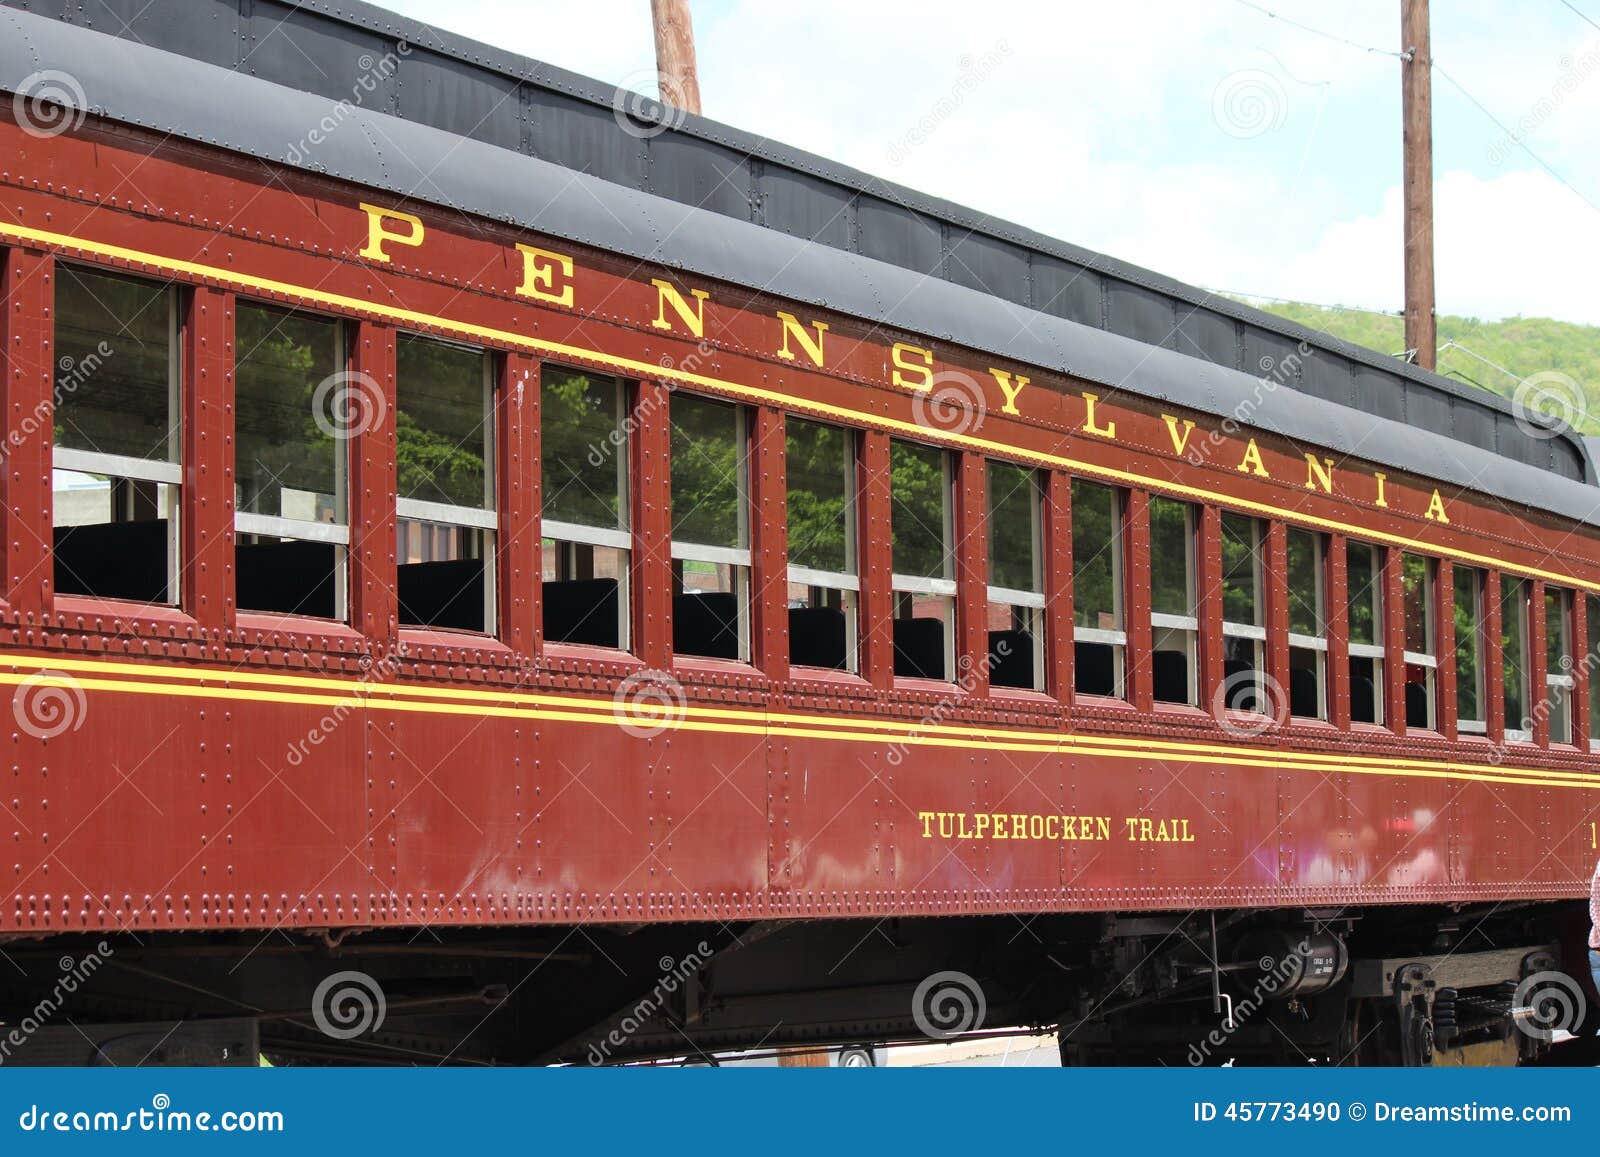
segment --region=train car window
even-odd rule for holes
[[[1271,707],[1264,692],[1265,642],[1262,553],[1263,526],[1259,520],[1225,510],[1221,516],[1221,536],[1224,666],[1223,704],[1227,710],[1270,713]]]
[[[1385,654],[1383,581],[1384,548],[1365,543],[1348,541],[1345,546],[1347,590],[1351,721],[1379,725],[1384,724],[1385,700],[1384,658]]]
[[[160,603],[178,602],[178,507],[180,484],[178,294],[174,287],[62,265],[58,269],[54,303],[56,374],[54,393],[53,504],[54,585],[57,593]]]
[[[1485,571],[1459,564],[1454,567],[1452,576],[1455,631],[1457,730],[1467,734],[1485,734],[1487,729],[1484,687],[1483,593],[1485,589]]]
[[[988,669],[991,686],[1043,691],[1045,687],[1044,648],[1043,507],[1038,471],[990,460],[986,465],[988,573],[987,608]]]
[[[1401,556],[1401,574],[1405,637],[1404,649],[1406,724],[1409,729],[1437,729],[1436,679],[1438,663],[1437,656],[1434,587],[1436,561],[1424,556],[1404,552]]]
[[[1072,483],[1073,598],[1075,689],[1076,694],[1124,698],[1126,637],[1124,620],[1123,553],[1124,500],[1121,491],[1075,478]]]
[[[1328,647],[1325,579],[1326,537],[1321,534],[1290,526],[1286,534],[1289,646],[1290,714],[1304,718],[1327,719],[1327,659]]]
[[[544,364],[541,368],[540,433],[542,490],[541,613],[545,640],[628,650],[629,646],[629,587],[631,542],[629,504],[629,454],[626,387],[618,380]]]
[[[787,573],[790,662],[796,665],[855,671],[858,667],[859,597],[856,532],[856,436],[853,431],[791,417],[785,422],[786,454],[788,557]]]
[[[1550,743],[1567,744],[1572,743],[1572,695],[1576,684],[1571,647],[1572,594],[1567,589],[1545,587],[1546,707]]]
[[[1527,698],[1528,686],[1531,583],[1524,579],[1501,575],[1502,661],[1502,687],[1506,739],[1528,741],[1532,738],[1530,708]]]
[[[750,566],[747,472],[748,452],[745,411],[742,407],[678,393],[670,402],[673,599],[673,647],[676,654],[749,661],[750,652],[748,605]]]
[[[954,610],[956,590],[953,547],[952,456],[944,450],[905,442],[891,441],[891,516],[895,675],[953,681],[955,677]]]
[[[494,548],[495,536],[493,382],[491,357],[483,351],[404,334],[396,340],[396,428],[398,541],[397,592],[401,624],[493,633],[495,600]]]
[[[1149,501],[1151,576],[1152,674],[1154,700],[1162,703],[1197,704],[1198,639],[1199,627],[1196,570],[1196,510],[1193,504],[1153,495]]]
[[[344,619],[346,612],[346,556],[350,541],[347,506],[347,444],[362,419],[361,381],[346,372],[345,336],[340,322],[309,314],[240,301],[236,313],[235,427],[236,471],[236,601],[240,610]]]
[[[1586,595],[1586,650],[1583,663],[1588,673],[1589,744],[1591,751],[1600,750],[1600,673],[1594,666],[1600,658],[1600,596]]]

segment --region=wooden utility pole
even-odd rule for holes
[[[1437,337],[1435,311],[1432,142],[1431,137],[1431,59],[1428,0],[1402,0],[1402,44],[1403,137],[1405,344],[1415,363],[1431,370],[1436,366]]]
[[[698,115],[702,113],[689,0],[651,0],[659,88],[661,102]]]

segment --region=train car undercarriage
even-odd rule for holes
[[[1592,995],[1579,982],[1584,911],[1575,903],[1110,915],[1101,914],[469,930],[322,929],[200,934],[163,933],[14,937],[0,947],[8,964],[0,976],[0,1064],[326,1064],[613,1064],[668,1061],[714,1063],[724,1055],[1055,1030],[1064,1065],[1482,1065],[1594,1062],[1583,1020]]]

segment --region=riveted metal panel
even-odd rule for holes
[[[531,155],[568,169],[604,175],[607,179],[633,189],[644,188],[647,156],[642,139],[618,131],[614,112],[547,89],[530,89],[528,93],[529,149]]]
[[[862,196],[858,201],[859,251],[863,256],[898,265],[922,274],[938,275],[942,257],[940,224],[934,219],[872,196]]]
[[[333,21],[312,12],[270,0],[255,0],[245,27],[246,41],[240,69],[263,79],[338,101],[354,100],[380,60],[397,47],[393,40],[378,34]],[[365,107],[386,107],[374,102]]]
[[[980,234],[951,231],[946,266],[946,275],[952,282],[1020,304],[1028,303],[1028,255],[1022,248]]]
[[[654,194],[747,221],[751,219],[754,184],[748,156],[712,142],[665,132],[646,141],[649,159],[648,188]]]
[[[1417,388],[1408,382],[1405,391],[1406,419],[1412,423],[1451,437],[1453,431],[1453,409],[1450,398],[1424,388]]]
[[[1348,398],[1350,377],[1354,366],[1339,354],[1312,348],[1302,354],[1299,372],[1299,388],[1309,395],[1331,401],[1342,401]]]
[[[523,142],[522,109],[518,82],[493,74],[486,75],[469,65],[426,49],[411,46],[405,56],[398,61],[397,115],[512,150],[520,150]]]
[[[1126,282],[1112,281],[1107,286],[1107,308],[1108,328],[1142,342],[1167,348],[1174,348],[1176,319],[1173,300],[1167,296]]]
[[[796,170],[762,164],[757,177],[758,223],[792,236],[813,240],[841,249],[850,249],[855,210],[853,194],[836,183],[825,181]]]
[[[1349,403],[1362,412],[1401,421],[1405,418],[1405,396],[1400,382],[1392,377],[1369,368],[1357,366],[1352,377],[1352,395]]]
[[[1237,321],[1179,303],[1177,309],[1177,333],[1174,347],[1178,352],[1231,368],[1238,368],[1241,348]]]
[[[1096,270],[1035,253],[1031,270],[1033,285],[1032,306],[1042,312],[1099,329],[1104,327],[1104,279]]]

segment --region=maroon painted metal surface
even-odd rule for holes
[[[1578,896],[1589,874],[1600,771],[1578,709],[1572,746],[1508,743],[1495,694],[1485,737],[1457,735],[1453,695],[1443,692],[1437,733],[1349,723],[1342,539],[1390,541],[1387,594],[1398,605],[1398,544],[1600,591],[1593,533],[1471,493],[1441,495],[1448,522],[1428,517],[1433,483],[1340,462],[1332,494],[1313,484],[1302,448],[1258,433],[1259,473],[1247,460],[1250,435],[1119,392],[1088,408],[1092,387],[1025,365],[995,367],[1032,383],[1013,396],[985,362],[913,334],[895,334],[557,242],[413,205],[427,239],[371,261],[363,191],[103,125],[41,140],[0,118],[0,246],[4,246],[5,456],[0,672],[17,693],[62,695],[71,725],[45,738],[19,725],[9,732],[0,933],[102,928],[459,924],[1170,908]],[[402,629],[395,610],[394,413],[353,441],[350,624],[239,613],[233,595],[233,308],[245,296],[353,318],[352,366],[393,390],[396,330],[432,332],[499,350],[500,639]],[[1235,506],[1329,534],[1330,718],[1236,736],[1206,709],[1156,706],[1148,657],[1148,534],[1134,517],[1127,532],[1130,683],[1127,703],[1072,697],[1070,474],[1117,481],[1136,514],[1154,491],[1202,502],[1202,581],[1219,575],[1218,508]],[[183,606],[156,608],[54,595],[50,582],[50,422],[52,366],[50,307],[56,261],[102,264],[193,286],[183,324]],[[922,399],[894,381],[896,343],[936,351],[932,365],[981,392],[982,419],[960,430],[918,432],[958,451],[960,641],[982,647],[984,456],[1046,467],[1049,694],[895,679],[890,625],[888,434],[907,435]],[[543,642],[540,620],[538,392],[544,361],[617,372],[633,380],[633,655]],[[671,652],[667,386],[730,396],[754,407],[754,663],[675,659]],[[851,421],[863,431],[860,469],[862,675],[789,669],[783,599],[784,413]],[[516,294],[525,272],[518,241],[574,258],[570,307]],[[1284,532],[1269,530],[1268,674],[1288,685]],[[660,726],[615,707],[624,679],[649,667],[668,672],[683,696]],[[824,366],[780,355],[779,309],[828,325]],[[654,278],[708,291],[703,338],[666,318]],[[1213,598],[1201,612],[1201,668],[1211,688],[1222,676],[1222,620]],[[1403,720],[1402,626],[1389,616],[1387,719]],[[1497,578],[1490,574],[1487,637],[1499,637]],[[1586,703],[1588,673],[1578,667],[1574,702]]]

